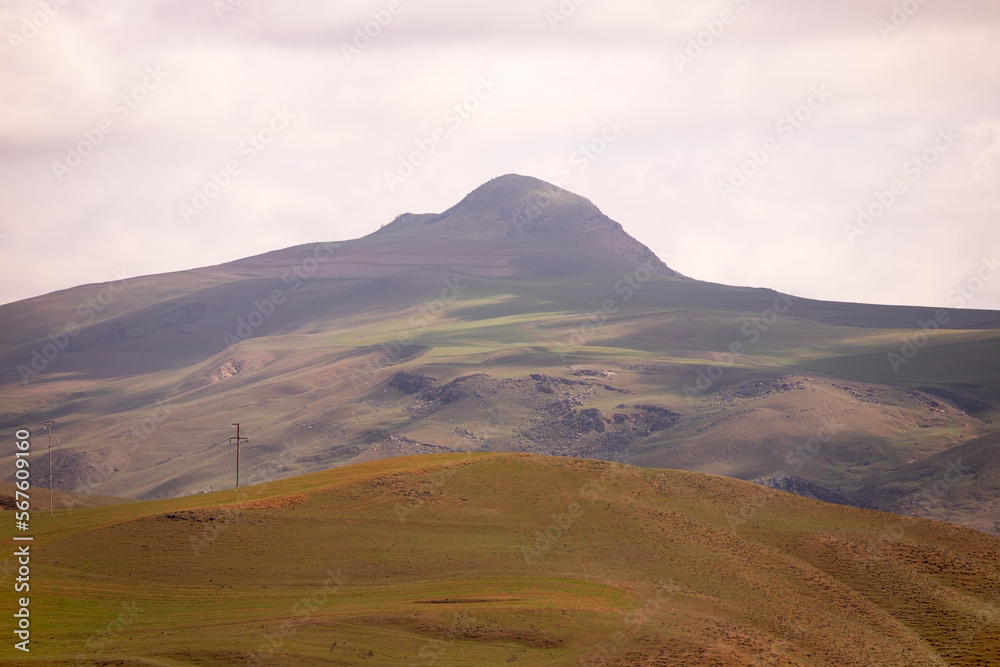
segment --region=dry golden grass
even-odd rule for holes
[[[745,482],[694,473],[644,470],[605,462],[511,454],[457,454],[383,460],[227,492],[145,503],[58,512],[51,522],[39,516],[33,621],[40,641],[30,657],[38,664],[69,664],[82,647],[97,664],[247,664],[268,654],[267,664],[415,664],[640,665],[971,665],[1000,660],[1000,540],[953,525],[819,503]],[[107,628],[132,603],[136,611],[122,627]]]

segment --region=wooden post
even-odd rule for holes
[[[235,439],[237,447],[236,470],[236,488],[239,488],[239,469],[240,447],[240,441],[248,441],[248,438],[240,436],[240,423],[234,423],[232,424],[236,429],[236,436],[230,437],[228,442],[232,443]]]
[[[53,471],[52,466],[51,443],[53,436],[51,436],[51,427],[54,422],[50,421],[46,421],[41,424],[47,428],[47,436],[46,434],[48,450],[50,493],[50,517],[53,513],[53,507],[54,503],[53,496]],[[55,438],[58,442],[59,438]]]

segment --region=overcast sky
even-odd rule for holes
[[[987,267],[1000,253],[1000,7],[994,0],[722,0],[710,2],[651,0],[383,0],[346,2],[237,0],[151,1],[4,0],[0,13],[0,304],[85,283],[205,266],[311,241],[355,238],[370,233],[402,212],[440,212],[492,177],[511,172],[535,176],[587,197],[675,269],[693,278],[730,284],[772,287],[797,295],[842,301],[959,306],[955,290],[965,285],[964,306],[1000,309],[1000,276]]]

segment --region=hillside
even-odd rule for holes
[[[0,425],[11,431],[53,419],[60,441],[53,458],[55,487],[70,492],[152,499],[232,487],[236,453],[228,440],[237,421],[250,439],[240,454],[242,479],[260,482],[390,455],[459,451],[519,451],[599,458],[646,466],[688,469],[752,480],[792,475],[869,507],[908,511],[993,530],[1000,521],[992,480],[993,458],[978,456],[961,473],[961,496],[932,503],[899,502],[938,483],[957,447],[997,434],[1000,393],[1000,316],[996,312],[818,302],[766,289],[717,285],[679,276],[587,200],[532,178],[510,175],[486,183],[442,214],[405,214],[360,240],[298,246],[214,267],[131,279],[105,286],[84,286],[0,307]],[[0,480],[11,475],[10,438],[0,443]],[[945,462],[933,475],[906,473],[923,460]],[[889,362],[910,344],[905,365]],[[930,336],[920,326],[941,320]]]
[[[527,665],[973,665],[1000,661],[1000,541],[970,529],[812,501],[750,483],[695,473],[641,469],[606,462],[515,454],[455,454],[382,460],[222,493],[36,515],[31,616],[37,642],[25,664],[222,665],[232,664]]]

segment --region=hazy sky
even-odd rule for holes
[[[318,239],[351,239],[370,233],[402,212],[439,212],[491,177],[514,171],[556,183],[588,198],[677,270],[696,279],[775,288],[805,297],[901,304],[958,305],[955,290],[964,286],[966,306],[1000,309],[1000,256],[1000,4],[992,0],[722,0],[716,1],[612,0],[384,0],[345,2],[4,0],[0,13],[0,304],[76,285],[215,264]]]

